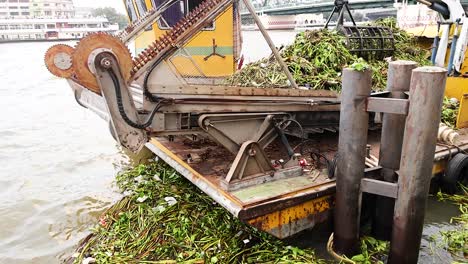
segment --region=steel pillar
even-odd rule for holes
[[[366,110],[366,102],[371,90],[372,83],[370,70],[358,71],[348,68],[343,70],[341,103],[340,126],[336,183],[336,202],[334,222],[334,239],[335,249],[337,252],[351,256],[357,252],[359,244],[360,200],[360,190],[361,180],[364,175],[369,116]]]
[[[395,172],[399,169],[406,117],[406,115],[399,115],[397,114],[383,113],[383,119],[379,160],[379,164],[382,168],[382,176],[385,182],[397,182],[397,176]],[[410,85],[412,72],[417,66],[417,62],[407,61],[395,61],[389,63],[387,89],[390,93],[390,98],[401,99],[406,99],[406,94],[410,89]],[[374,236],[378,239],[387,241],[391,239],[391,234],[395,199],[381,196],[376,197],[375,219],[373,230]]]
[[[389,264],[396,264],[417,263],[421,240],[425,212],[430,183],[441,109],[447,76],[447,70],[437,67],[421,67],[414,70],[411,81],[409,114],[406,121],[398,183],[398,195],[395,205],[393,228],[389,260]]]

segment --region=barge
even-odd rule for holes
[[[363,180],[361,191],[396,198],[399,191],[397,182],[381,180],[390,170],[392,178],[398,169],[382,164],[382,154],[388,154],[388,147],[380,149],[380,112],[385,117],[399,117],[400,133],[404,133],[400,123],[411,113],[411,101],[421,98],[415,91],[409,100],[409,74],[416,67],[415,63],[395,62],[389,91],[370,95],[370,84],[355,80],[342,81],[347,90],[368,88],[369,92],[359,98],[360,110],[364,112],[358,127],[351,126],[353,120],[344,120],[342,115],[349,116],[342,103],[342,95],[326,90],[311,90],[298,87],[249,2],[245,2],[276,59],[289,78],[292,89],[226,86],[222,80],[234,72],[241,58],[241,37],[238,2],[226,0],[188,1],[169,0],[159,4],[149,1],[127,6],[135,21],[118,36],[103,33],[91,34],[81,40],[75,48],[57,44],[46,53],[46,65],[52,73],[67,80],[79,105],[93,111],[109,123],[110,132],[119,144],[134,152],[149,149],[239,219],[279,238],[289,237],[330,218],[335,207],[335,195],[347,195],[337,189],[335,173],[344,177],[356,170],[343,171],[340,144],[358,144],[351,139],[358,131],[365,136],[364,152],[359,155],[357,167],[368,165],[360,173],[371,180]],[[462,129],[456,142],[439,144],[433,153],[424,149],[415,154],[427,163],[429,153],[434,176],[447,170],[455,154],[468,151],[468,135]],[[422,74],[434,72],[440,85],[445,85],[444,70],[423,68]],[[438,118],[436,114],[428,119],[427,125],[438,125]],[[382,41],[390,36],[374,35],[369,41]],[[139,55],[133,58],[128,47],[131,42]],[[373,27],[361,27],[368,32],[387,32]],[[398,71],[405,73],[408,78],[396,78]],[[453,177],[466,177],[466,169]],[[434,104],[431,109],[440,111],[440,105]],[[353,128],[352,132],[341,131],[347,127]],[[435,144],[435,135],[428,141]],[[397,143],[393,149],[401,150]],[[368,73],[362,78],[370,78]]]

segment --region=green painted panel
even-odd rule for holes
[[[197,56],[207,56],[213,53],[213,47],[211,46],[209,47],[185,47],[185,49],[189,54]],[[215,49],[218,54],[225,55],[233,55],[233,47],[225,46],[219,46]]]
[[[213,53],[213,48],[212,46],[206,47],[198,46],[200,47],[186,47],[184,48],[190,55],[195,56],[207,56]],[[233,47],[231,46],[219,46],[216,48],[216,52],[221,55],[227,56],[229,55],[233,55]],[[138,54],[142,52],[145,48],[139,48],[136,50]],[[180,54],[184,54],[184,52],[180,51],[179,52]]]

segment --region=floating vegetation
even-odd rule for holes
[[[369,236],[365,236],[361,237],[360,243],[360,253],[350,258],[344,255],[339,255],[332,250],[333,244],[333,236],[331,236],[327,245],[327,249],[332,256],[340,263],[355,264],[384,264],[386,259],[388,258],[388,253],[390,249],[390,242],[386,241],[378,240],[374,238]]]
[[[441,122],[442,122],[451,128],[455,128],[459,111],[460,107],[460,105],[459,101],[454,98],[452,98],[444,97],[441,116]]]
[[[156,162],[148,165],[141,165],[117,176],[117,185],[123,190],[126,197],[110,209],[101,217],[99,226],[93,230],[93,235],[82,246],[76,256],[75,263],[81,263],[86,259],[101,263],[263,263],[324,263],[315,257],[314,250],[294,247],[242,223],[235,218],[166,164]]]
[[[292,44],[281,49],[281,54],[298,85],[314,90],[319,89],[341,91],[341,72],[343,68],[351,65],[360,59],[348,50],[345,37],[336,31],[326,30],[317,30],[315,31],[307,31],[299,33]],[[271,56],[249,64],[226,80],[227,85],[242,86],[288,88],[290,85],[287,78],[275,58]],[[374,26],[385,26],[391,28],[395,39],[395,52],[391,60],[410,60],[415,61],[422,65],[426,65],[430,63],[427,59],[429,55],[427,51],[417,47],[414,37],[402,30],[396,27],[396,19],[388,18],[376,21]],[[373,89],[377,91],[385,90],[388,66],[385,60],[372,60],[367,61],[373,72]]]
[[[352,257],[350,260],[354,263],[358,263],[369,264],[374,263],[383,264],[388,255],[390,243],[388,241],[384,241],[378,240],[372,237],[368,236],[361,238],[361,245],[360,247],[361,253]]]
[[[451,195],[444,194],[440,192],[437,194],[439,200],[444,201],[449,201],[454,203],[458,205],[461,215],[457,217],[452,218],[451,222],[456,224],[456,228],[452,230],[446,231],[441,232],[442,237],[445,244],[445,248],[451,253],[455,260],[465,263],[468,262],[468,187],[462,186],[461,184],[461,194]]]

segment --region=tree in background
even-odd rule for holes
[[[111,7],[106,7],[102,8],[96,8],[91,11],[92,16],[96,17],[98,16],[108,18],[109,22],[114,24],[116,23],[118,24],[120,29],[124,28],[128,23],[128,20],[126,16],[117,12],[115,8]]]

